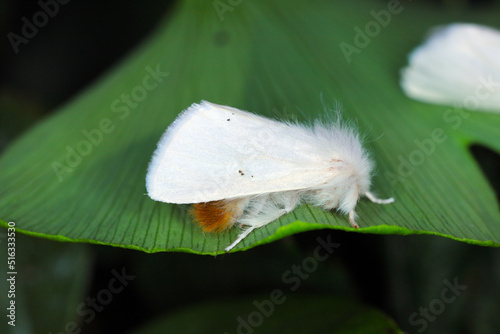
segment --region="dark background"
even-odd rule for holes
[[[265,294],[277,288],[288,289],[281,279],[282,273],[311,254],[317,245],[316,239],[330,236],[341,245],[337,252],[326,261],[307,279],[296,293],[343,296],[357,300],[382,310],[396,320],[400,327],[414,334],[418,328],[408,324],[409,315],[439,296],[445,278],[452,282],[455,277],[468,287],[457,303],[452,304],[427,328],[426,333],[493,333],[499,324],[500,305],[484,306],[480,301],[494,293],[500,299],[499,250],[470,245],[438,237],[424,236],[385,236],[333,231],[314,231],[293,236],[272,244],[255,248],[247,252],[215,257],[172,253],[147,254],[134,251],[87,244],[93,260],[87,291],[91,297],[109,282],[111,269],[125,266],[137,278],[88,325],[83,324],[83,333],[120,333],[137,328],[158,316],[187,308],[200,302]],[[111,68],[141,41],[174,5],[174,1],[72,1],[59,7],[59,13],[26,44],[21,44],[16,55],[6,36],[10,32],[20,34],[23,16],[30,18],[40,8],[36,1],[11,1],[0,3],[1,56],[0,69],[0,152],[32,125],[46,117]],[[495,188],[498,196],[500,187],[499,155],[486,148],[475,145],[471,150]],[[476,1],[473,6],[481,6],[486,1]],[[436,6],[446,7],[444,3],[435,2]],[[480,322],[484,326],[477,332]]]

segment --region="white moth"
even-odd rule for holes
[[[409,55],[409,66],[403,69],[401,75],[401,87],[408,96],[414,99],[425,102],[455,106],[460,108],[477,109],[500,112],[500,31],[481,25],[461,23],[456,23],[434,28],[427,40]]]
[[[205,231],[218,232],[228,229],[237,224],[243,229],[238,237],[225,251],[232,249],[255,229],[263,226],[294,210],[301,203],[309,203],[327,210],[335,209],[349,216],[352,226],[357,228],[354,209],[359,198],[364,195],[373,202],[381,204],[392,203],[393,199],[380,200],[369,192],[373,163],[362,146],[358,135],[354,130],[340,123],[324,124],[318,121],[310,126],[287,122],[283,123],[233,108],[203,101],[199,104],[193,104],[178,117],[162,136],[150,163],[146,178],[147,194],[154,200],[169,203],[194,204],[193,215]]]

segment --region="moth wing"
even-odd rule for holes
[[[171,203],[198,203],[265,193],[307,188],[325,183],[333,177],[335,172],[329,168],[328,163],[315,145],[311,132],[299,126],[276,121],[233,108],[203,101],[199,104],[194,104],[182,113],[167,130],[162,137],[150,163],[146,179],[148,195],[155,200]]]

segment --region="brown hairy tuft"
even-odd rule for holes
[[[239,199],[230,201],[226,200],[220,200],[216,201],[201,203],[197,203],[193,205],[192,212],[195,218],[195,219],[202,228],[204,232],[214,232],[218,233],[231,228],[239,217],[242,210]]]

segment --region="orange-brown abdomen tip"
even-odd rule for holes
[[[232,201],[219,200],[210,202],[194,204],[192,212],[196,220],[205,232],[221,232],[232,227],[238,217],[234,213]]]

